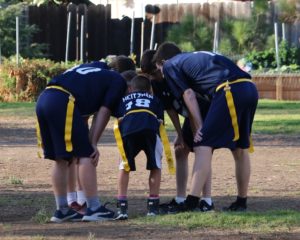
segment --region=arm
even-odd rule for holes
[[[193,125],[192,129],[196,130],[197,131],[193,133],[198,135],[198,131],[201,136],[201,130],[203,123],[199,105],[196,98],[195,92],[190,88],[188,89],[186,89],[183,94],[183,98],[187,107],[189,111],[190,118]]]
[[[183,137],[182,135],[181,126],[180,122],[179,117],[175,110],[172,109],[168,109],[166,110],[172,122],[177,133],[177,137],[174,142],[175,148],[179,147],[183,147],[184,145]]]
[[[99,153],[97,148],[97,144],[108,122],[110,118],[111,112],[111,110],[104,106],[103,106],[99,109],[98,113],[96,113],[93,119],[93,120],[90,132],[90,140],[92,145],[94,149],[94,153],[89,157],[93,158],[93,162],[96,166],[97,165],[99,158]]]

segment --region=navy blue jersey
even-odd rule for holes
[[[251,76],[247,73],[243,71],[233,62],[229,59],[221,55],[210,52],[202,51],[198,51],[200,52],[186,53],[179,54],[165,62],[163,66],[163,72],[171,91],[177,99],[181,98],[186,89],[191,88],[198,94],[205,98],[211,99],[217,86],[222,83],[228,80],[229,81],[244,78],[251,79]]]
[[[170,91],[170,89],[165,80],[161,81],[153,81],[151,82],[153,91],[155,96],[159,98],[165,110],[173,109],[179,114],[185,117],[188,117],[188,112],[186,107],[182,99],[176,99],[172,94]]]
[[[122,136],[123,137],[133,133],[139,132],[143,130],[152,130],[158,133],[160,123],[157,119],[163,119],[163,109],[158,99],[154,96],[148,93],[144,92],[134,92],[129,94],[122,98],[122,106],[123,111],[122,115],[124,116],[120,124],[120,128]]]
[[[83,64],[74,67],[66,71],[62,74],[52,79],[47,85],[58,85],[69,91],[75,98],[75,103],[82,115],[90,115],[98,111],[101,106],[104,106],[114,111],[125,92],[127,88],[126,82],[119,73],[105,69],[107,65],[105,63],[97,62],[92,62],[94,63]]]

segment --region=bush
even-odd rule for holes
[[[36,101],[36,100],[40,93],[46,86],[47,82],[53,77],[63,72],[71,66],[75,64],[74,62],[67,65],[63,63],[56,63],[52,61],[44,59],[22,59],[19,67],[16,66],[15,62],[8,59],[6,59],[0,68],[0,94],[1,96],[0,101]]]

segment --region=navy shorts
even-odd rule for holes
[[[258,93],[255,84],[248,82],[243,82],[230,85],[236,111],[239,130],[239,138],[237,141],[233,141],[234,137],[234,132],[229,111],[226,100],[225,92],[222,88],[214,95],[208,112],[203,124],[202,130],[202,141],[193,144],[196,146],[209,146],[213,148],[228,148],[232,150],[238,148],[247,149],[250,145],[250,139],[252,125],[258,101]]]
[[[38,99],[36,107],[36,112],[40,129],[41,136],[45,158],[54,160],[61,159],[69,161],[74,157],[89,157],[94,151],[89,139],[89,128],[76,106],[76,100],[73,114],[72,135],[71,141],[74,149],[70,152],[66,151],[66,146],[64,138],[65,132],[65,126],[67,107],[69,96],[68,94],[56,89],[46,89],[41,94]]]
[[[147,162],[146,169],[149,170],[157,169],[161,169],[161,162],[163,150],[162,142],[156,132],[151,130],[146,130],[128,135],[122,138],[124,148],[130,169],[130,171],[136,171],[135,158],[142,149],[144,151],[147,158]],[[122,162],[120,164],[120,169],[124,169]]]
[[[191,124],[189,118],[185,118],[182,127],[181,132],[182,130],[183,139],[185,143],[189,148],[191,152],[193,152],[194,140],[193,142],[194,136],[191,128]],[[198,103],[200,107],[201,116],[203,120],[205,119],[209,109],[210,103],[207,101],[201,99],[197,99]]]

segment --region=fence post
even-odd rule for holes
[[[66,45],[65,58],[65,62],[67,65],[68,59],[69,47],[70,31],[71,16],[71,12],[68,13],[67,24],[67,30],[66,41]]]
[[[16,20],[16,65],[19,66],[19,18],[17,15]]]
[[[81,15],[81,22],[80,37],[80,62],[83,63],[84,61],[84,15]]]
[[[276,79],[276,100],[283,100],[283,88],[282,79],[282,75],[280,74]]]

